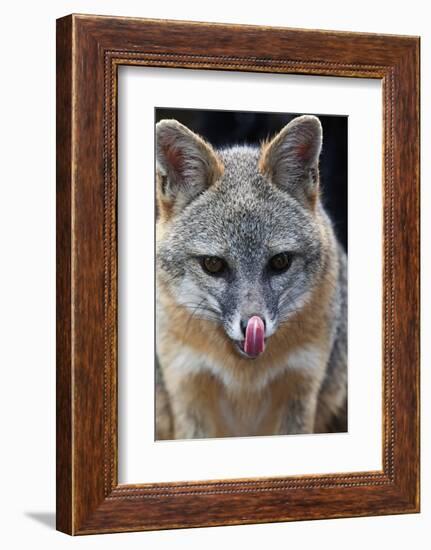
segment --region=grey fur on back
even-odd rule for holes
[[[347,361],[348,357],[347,330],[348,307],[347,294],[347,255],[340,244],[338,248],[339,256],[339,269],[336,299],[334,304],[335,328],[335,335],[331,354],[328,363],[325,377],[320,391],[316,416],[315,433],[337,432],[346,432],[348,428],[347,421]]]

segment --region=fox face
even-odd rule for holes
[[[272,336],[282,325],[296,316],[307,303],[325,273],[329,251],[332,245],[330,232],[325,230],[327,219],[320,202],[318,163],[322,142],[322,129],[319,119],[313,116],[302,116],[293,120],[270,141],[259,147],[237,146],[216,150],[200,137],[175,120],[163,120],[156,125],[158,226],[157,231],[157,278],[178,306],[186,309],[193,318],[207,320],[222,327],[234,350],[242,357],[253,358],[263,353]]]

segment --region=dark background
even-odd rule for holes
[[[202,136],[216,148],[237,144],[259,145],[261,141],[278,133],[290,120],[304,113],[272,113],[206,110],[169,108],[155,108],[156,122],[166,118],[177,120]],[[323,131],[323,146],[320,161],[320,171],[322,195],[322,199],[326,209],[332,220],[337,237],[347,251],[347,138],[348,116],[322,115],[316,114],[322,123]]]

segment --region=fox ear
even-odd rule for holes
[[[263,145],[260,159],[259,168],[274,184],[287,191],[303,202],[309,205],[314,205],[318,195],[319,179],[318,162],[322,144],[322,127],[318,118],[310,115],[304,115],[294,119],[289,123],[268,143]]]
[[[199,136],[177,121],[164,119],[156,124],[156,163],[158,186],[157,190],[160,207],[167,206],[171,211],[173,207],[178,211],[210,186],[222,175],[223,166],[212,147]]]

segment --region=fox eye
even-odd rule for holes
[[[227,265],[225,261],[221,258],[214,256],[208,256],[202,258],[201,263],[204,270],[207,274],[214,276],[219,276],[223,274],[227,269]]]
[[[287,252],[282,252],[272,257],[269,261],[269,266],[271,270],[276,273],[280,273],[284,272],[289,268],[290,264],[290,256]]]

